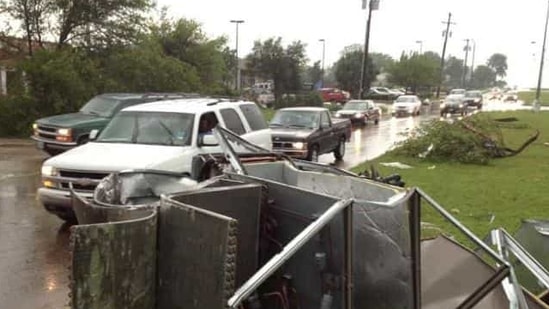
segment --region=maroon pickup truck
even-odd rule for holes
[[[332,152],[337,160],[341,160],[345,153],[345,143],[350,140],[351,132],[351,122],[347,119],[332,119],[327,108],[313,107],[294,107],[292,108],[284,108],[277,111],[270,123],[273,151],[280,152],[296,158],[318,162],[319,155]]]

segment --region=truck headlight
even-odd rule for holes
[[[354,117],[356,118],[360,118],[364,116],[363,115],[362,113],[355,113]]]
[[[441,103],[440,106],[440,108],[445,108],[446,104],[445,103]]]
[[[293,148],[300,149],[304,149],[304,148],[306,144],[302,142],[296,142],[292,143]]]
[[[61,128],[57,130],[57,134],[63,136],[71,136],[72,132],[72,130],[67,128]]]
[[[42,176],[57,176],[57,171],[55,167],[46,165],[43,165],[41,169],[41,172]]]
[[[39,129],[38,128],[38,125],[35,123],[32,124],[32,129],[35,130]]]
[[[475,98],[474,101],[475,103],[479,103],[480,102],[480,98]]]
[[[338,118],[342,115],[338,112],[336,113],[335,113],[334,117]]]
[[[459,104],[459,108],[463,108],[463,104]]]

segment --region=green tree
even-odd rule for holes
[[[211,39],[206,36],[201,27],[196,21],[185,19],[181,19],[174,21],[162,19],[158,25],[152,25],[150,37],[153,41],[158,42],[162,48],[162,52],[166,55],[177,59],[186,65],[194,68],[195,72],[199,74],[201,82],[209,92],[218,92],[223,85],[223,82],[227,80],[232,69],[235,65],[234,53],[226,47],[226,38],[220,37]]]
[[[160,45],[152,43],[143,43],[131,49],[122,49],[116,52],[111,52],[102,64],[106,79],[98,82],[102,82],[103,91],[108,92],[122,91],[125,92],[198,92],[203,91],[200,76],[196,68],[185,62],[180,61],[176,58],[164,54]]]
[[[321,80],[323,74],[321,66],[321,61],[316,61],[312,66],[308,66],[306,70],[306,73],[307,81],[314,84]]]
[[[491,87],[495,85],[496,75],[495,71],[491,68],[485,65],[479,65],[474,71],[472,76],[471,87],[478,89],[483,89]]]
[[[401,85],[411,89],[414,92],[430,87],[435,86],[438,80],[439,64],[431,58],[432,57],[416,54],[410,55],[402,54],[400,59],[391,68],[389,72],[390,74],[390,81],[395,84]]]
[[[264,41],[255,41],[252,51],[247,57],[247,62],[248,68],[252,70],[264,78],[273,80],[274,84],[274,94],[277,101],[281,98],[282,94],[296,92],[300,90],[302,85],[302,72],[306,61],[305,46],[302,42],[298,41],[292,43],[285,48],[282,44],[282,40],[279,36],[278,38],[271,38]]]
[[[496,76],[501,78],[502,79],[506,76],[506,72],[508,68],[507,61],[507,57],[503,54],[499,53],[495,53],[489,58],[487,62],[487,66],[494,70],[496,74]]]
[[[379,73],[388,72],[393,64],[394,64],[394,59],[389,55],[381,53],[377,53],[375,52],[373,53],[369,53],[368,57],[371,57],[373,65]]]
[[[443,83],[446,87],[450,88],[462,88],[462,83],[463,65],[464,61],[453,56],[451,56],[445,61],[444,68],[444,73],[445,79],[444,77]]]
[[[334,74],[339,87],[344,90],[349,91],[353,97],[358,96],[361,88],[360,82],[361,80],[361,75],[363,55],[363,51],[358,48],[351,48],[355,46],[349,46],[344,49],[340,58],[334,65]],[[368,57],[368,70],[366,76],[367,83],[373,81],[380,72],[372,62],[372,57]]]

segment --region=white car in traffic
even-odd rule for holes
[[[422,101],[415,95],[401,95],[394,101],[393,106],[392,114],[395,116],[406,116],[410,115],[412,116],[419,115],[421,111]]]

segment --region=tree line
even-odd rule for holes
[[[199,23],[193,20],[167,18],[166,9],[157,10],[151,0],[0,0],[0,18],[11,21],[0,32],[0,42],[4,50],[21,56],[9,73],[8,96],[0,97],[0,136],[28,134],[32,120],[45,116],[75,111],[95,94],[107,92],[195,92],[207,94],[233,95],[234,78],[236,66],[235,51],[227,45],[227,37],[207,37]],[[298,40],[285,45],[279,37],[255,42],[251,53],[246,57],[247,69],[255,76],[274,82],[274,94],[278,102],[288,100],[287,93],[304,93],[304,84],[312,85],[323,79],[327,85],[333,85],[356,94],[359,88],[362,51],[359,45],[344,48],[340,59],[323,73],[318,60],[311,66],[307,66],[306,44]],[[390,84],[414,88],[428,87],[436,84],[439,55],[428,52],[421,55],[403,55],[397,61],[384,54],[370,54],[367,81],[373,81],[380,76],[385,76]],[[486,66],[479,66],[473,73],[472,83],[480,88],[492,85],[496,76],[505,77],[506,57],[502,55]],[[461,59],[449,58],[445,70],[448,76],[446,84],[450,86],[456,81]],[[318,102],[318,96],[309,91],[302,99],[307,103]]]

